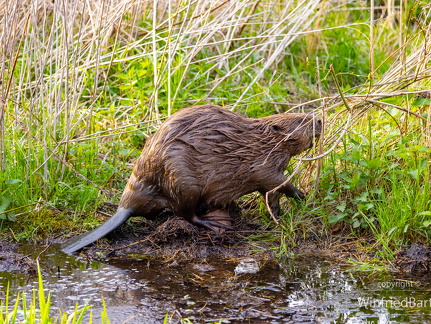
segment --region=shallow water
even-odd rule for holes
[[[52,246],[41,257],[45,288],[51,291],[54,307],[64,311],[73,308],[77,302],[81,305],[88,301],[92,304],[94,324],[100,322],[101,300],[105,300],[111,323],[162,323],[167,311],[173,318],[172,323],[178,322],[180,318],[189,318],[195,323],[205,323],[225,319],[227,323],[431,323],[431,279],[420,277],[396,277],[378,272],[360,271],[349,265],[338,264],[318,257],[305,257],[280,261],[258,262],[250,258],[240,260],[198,259],[178,263],[174,260],[157,259],[134,255],[128,260],[107,260],[103,263],[76,259],[61,252],[58,247]],[[0,272],[0,291],[4,291],[9,280],[12,292],[22,289],[30,291],[37,286],[37,279],[17,274]],[[31,254],[35,257],[43,250],[32,247],[23,247],[22,254]]]

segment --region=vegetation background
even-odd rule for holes
[[[430,4],[424,1],[388,0],[375,1],[275,0],[186,0],[182,1],[86,0],[57,1],[43,0],[0,0],[0,234],[17,240],[32,239],[87,230],[106,218],[98,212],[104,201],[118,201],[134,160],[138,157],[146,137],[155,131],[165,118],[183,107],[212,102],[253,117],[288,111],[304,111],[318,113],[325,120],[326,132],[316,151],[308,153],[312,161],[296,160],[289,168],[289,175],[310,197],[305,203],[287,202],[285,215],[280,219],[283,247],[294,244],[298,238],[305,237],[321,240],[330,237],[368,238],[366,248],[377,248],[379,257],[390,260],[399,245],[420,241],[429,243],[431,231],[430,156],[431,148],[430,67]],[[255,211],[267,224],[271,223],[262,199]]]

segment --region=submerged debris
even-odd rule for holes
[[[431,268],[431,250],[429,246],[420,243],[416,243],[401,250],[396,253],[395,263],[397,268],[402,271],[409,272],[409,273],[416,272],[429,272]]]
[[[29,256],[14,252],[14,245],[10,243],[6,242],[0,242],[0,271],[5,271],[10,272],[15,271],[29,275],[33,275],[37,273],[37,265],[35,261]]]
[[[260,268],[259,263],[258,261],[252,258],[247,258],[240,260],[238,265],[234,268],[235,275],[251,274],[255,274],[259,272]]]

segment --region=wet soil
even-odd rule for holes
[[[195,258],[218,257],[222,258],[241,257],[253,254],[260,254],[266,258],[273,258],[275,253],[273,248],[277,246],[278,242],[254,242],[246,238],[252,234],[259,234],[272,233],[275,237],[278,232],[263,229],[258,223],[250,222],[238,217],[233,218],[234,230],[223,230],[218,233],[194,226],[182,218],[166,215],[156,221],[140,220],[136,219],[131,223],[123,226],[95,244],[82,250],[80,254],[96,260],[102,260],[116,258],[127,258],[131,255],[141,255],[161,257],[165,259],[171,259],[179,262]]]
[[[116,260],[125,260],[155,257],[170,261],[175,264],[198,258],[220,258],[225,259],[252,256],[257,260],[271,260],[275,258],[279,247],[278,237],[282,232],[266,228],[258,222],[241,217],[240,211],[236,209],[229,211],[232,217],[234,230],[223,230],[219,233],[197,227],[180,218],[167,214],[154,221],[137,218],[132,219],[106,237],[87,247],[75,254],[78,259],[103,261]],[[295,241],[289,252],[291,256],[300,257],[318,256],[340,262],[347,260],[360,263],[379,259],[376,255],[380,248],[374,245],[373,249],[368,248],[374,243],[366,238],[360,239],[354,238],[330,236],[325,239],[317,239],[310,236],[304,239]],[[408,246],[403,246],[395,254],[395,259],[386,269],[392,272],[417,273],[427,274],[431,269],[431,247],[424,244],[418,243]],[[36,274],[37,265],[35,259],[28,255],[16,252],[18,246],[4,240],[0,242],[0,271],[17,272],[29,275]],[[47,239],[48,245],[63,243],[67,238]]]
[[[18,246],[6,241],[2,241],[4,242],[0,242],[0,272],[15,272],[13,271],[24,273],[30,275],[35,275],[37,268],[36,261],[28,255],[24,255],[20,253],[15,252]]]
[[[409,246],[405,246],[400,249],[396,254],[395,265],[398,270],[410,273],[429,273],[431,269],[431,250],[430,246],[421,243],[417,243]]]

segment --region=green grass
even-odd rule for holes
[[[165,117],[184,107],[208,102],[223,105],[252,117],[259,117],[288,110],[303,102],[299,109],[314,109],[327,120],[327,132],[322,141],[322,151],[333,150],[323,158],[315,162],[294,161],[288,171],[303,170],[294,176],[294,182],[310,195],[306,203],[285,204],[287,211],[281,222],[286,244],[294,244],[294,236],[321,236],[337,224],[353,237],[370,234],[386,248],[384,258],[390,258],[397,246],[417,241],[428,242],[431,222],[429,181],[430,115],[430,96],[412,92],[430,88],[429,54],[421,46],[429,47],[429,9],[426,3],[401,1],[401,6],[375,10],[373,26],[368,6],[356,1],[337,2],[293,1],[290,6],[271,0],[257,2],[248,0],[219,3],[205,0],[198,6],[189,0],[180,3],[162,2],[158,10],[127,0],[120,1],[124,6],[80,7],[77,2],[57,3],[51,11],[45,8],[30,10],[22,0],[6,1],[0,32],[8,35],[0,54],[7,59],[0,68],[2,98],[0,106],[0,232],[18,239],[34,239],[62,233],[65,227],[73,230],[93,228],[99,221],[97,211],[105,200],[117,202],[131,170],[130,163],[137,158],[146,138],[156,130]],[[350,110],[336,97],[343,90]],[[340,86],[338,90],[330,70],[332,66]],[[354,121],[343,131],[349,113]]]
[[[329,229],[340,223],[354,236],[358,237],[372,233],[376,244],[384,246],[384,251],[379,253],[386,259],[391,259],[397,247],[417,241],[429,242],[431,218],[430,169],[430,147],[422,144],[424,139],[421,134],[411,133],[401,135],[399,130],[390,127],[391,120],[384,121],[382,112],[370,112],[364,123],[353,128],[354,131],[363,130],[363,132],[347,135],[343,140],[343,149],[331,153],[322,168],[319,187],[312,202],[300,205],[294,204],[292,209],[285,215],[284,222],[292,228],[300,229],[304,222],[310,225],[310,217],[317,217]],[[297,219],[292,226],[292,216]],[[291,228],[287,233],[294,232]]]

